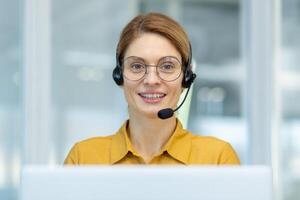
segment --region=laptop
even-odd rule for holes
[[[272,200],[272,176],[270,168],[263,166],[218,167],[212,166],[188,166],[177,167],[171,166],[161,167],[157,166],[151,167],[129,166],[114,166],[62,167],[28,166],[22,169],[21,182],[21,200],[170,200]]]

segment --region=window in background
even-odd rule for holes
[[[284,0],[282,3],[282,29],[281,27],[282,40],[281,52],[282,58],[281,69],[282,73],[281,78],[282,95],[281,93],[282,103],[282,118],[281,142],[281,168],[282,170],[281,175],[283,190],[283,199],[288,200],[300,199],[300,193],[299,189],[300,185],[300,130],[300,58],[300,37],[299,39],[300,31],[300,0]]]
[[[21,143],[22,99],[21,100],[22,82],[21,78],[22,72],[21,66],[22,44],[22,32],[21,11],[23,6],[19,0],[13,0],[11,1],[0,1],[0,62],[0,199],[11,200],[15,200],[17,197],[17,189],[19,181],[19,173],[21,166]]]

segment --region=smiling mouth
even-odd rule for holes
[[[138,94],[145,102],[150,103],[157,103],[161,101],[166,95],[167,94],[161,93],[138,93]]]
[[[144,98],[151,99],[164,98],[162,97],[166,96],[166,94],[160,93],[150,93],[152,94],[148,93],[139,93],[140,96]]]

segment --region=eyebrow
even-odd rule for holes
[[[132,58],[138,60],[140,60],[144,62],[146,61],[141,57],[135,56],[130,56],[123,59],[125,60],[129,58]]]
[[[125,60],[129,58],[132,58],[137,60],[142,61],[145,63],[146,63],[145,59],[141,57],[135,56],[130,56],[123,59]],[[180,59],[175,56],[164,56],[160,58],[159,58],[157,62],[158,62],[165,58],[170,58],[171,57],[176,59],[180,62],[179,63],[183,62],[179,60],[182,60]]]

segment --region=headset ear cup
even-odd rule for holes
[[[192,82],[191,80],[192,72],[191,70],[186,70],[186,72],[185,72],[182,84],[183,87],[186,88],[190,87],[190,86]]]
[[[183,87],[185,88],[189,88],[194,81],[196,77],[196,75],[197,74],[193,73],[193,71],[189,69],[189,70],[186,71],[185,74],[182,84]]]
[[[116,66],[113,71],[112,76],[116,84],[120,86],[123,85],[123,77],[122,72],[119,66]]]

